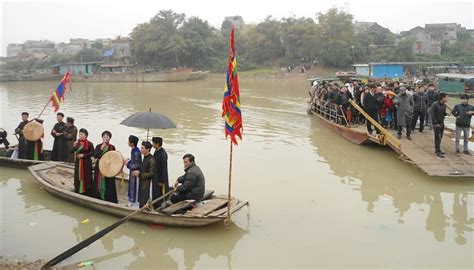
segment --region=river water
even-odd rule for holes
[[[220,224],[194,229],[167,228],[161,229],[128,222],[59,265],[67,269],[75,269],[79,262],[93,260],[95,269],[195,269],[330,268],[411,268],[474,269],[474,179],[446,179],[429,177],[410,165],[401,162],[393,152],[385,148],[354,145],[327,129],[316,119],[306,114],[307,81],[300,79],[274,80],[267,79],[241,80],[241,99],[244,122],[244,139],[234,150],[233,175],[233,195],[251,204],[233,217],[233,224],[228,231]],[[224,79],[178,83],[74,83],[72,92],[68,92],[60,110],[76,119],[76,127],[87,127],[92,143],[100,143],[100,133],[106,129],[113,133],[111,142],[126,156],[130,154],[126,142],[131,133],[145,139],[147,131],[118,125],[123,119],[135,112],[151,109],[166,115],[179,125],[177,129],[150,131],[164,138],[164,148],[168,151],[170,182],[182,174],[182,155],[193,152],[206,177],[206,187],[224,195],[227,191],[229,144],[223,136],[223,122],[220,116]],[[0,229],[1,255],[10,258],[49,259],[117,220],[113,217],[91,211],[52,197],[42,190],[27,171],[0,167]],[[57,82],[0,83],[0,125],[11,133],[19,122],[21,111],[29,111],[32,116],[38,116]],[[44,116],[46,133],[45,148],[51,149],[52,137],[48,134],[56,120],[53,111],[49,106]],[[80,222],[85,219],[91,220],[87,225]]]

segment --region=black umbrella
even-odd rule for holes
[[[176,128],[176,124],[174,123],[166,116],[156,112],[151,112],[151,107],[148,112],[139,112],[132,115],[128,117],[119,124],[131,127],[147,128],[147,141],[149,136],[149,129],[163,129]]]

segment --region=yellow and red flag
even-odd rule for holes
[[[225,120],[225,137],[230,136],[232,143],[236,145],[238,144],[236,138],[236,136],[242,139],[242,133],[243,129],[242,120],[242,116],[240,106],[240,93],[238,81],[237,70],[237,64],[235,52],[234,39],[234,34],[236,28],[232,27],[230,39],[230,46],[228,67],[227,71],[225,89],[222,106],[223,111],[222,116]]]

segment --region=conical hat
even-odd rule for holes
[[[123,157],[120,152],[116,151],[107,151],[101,158],[99,164],[99,169],[102,175],[106,177],[115,177],[121,172],[124,165],[124,161]]]
[[[43,125],[36,121],[32,121],[28,123],[27,123],[24,128],[23,130],[23,134],[26,140],[31,141],[36,141],[40,139],[43,135],[44,134],[44,130]]]

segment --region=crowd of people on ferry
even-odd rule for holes
[[[349,81],[341,85],[336,81],[318,81],[314,80],[310,91],[311,103],[311,110],[325,117],[330,121],[346,126],[366,124],[368,134],[373,135],[374,131],[380,135],[380,129],[376,127],[376,123],[385,129],[392,129],[396,131],[398,139],[401,139],[404,131],[408,140],[412,140],[413,131],[425,132],[425,126],[434,131],[435,154],[440,158],[444,158],[445,153],[441,148],[441,142],[444,132],[444,117],[451,114],[456,118],[456,128],[455,153],[461,155],[460,141],[462,134],[463,140],[463,154],[472,155],[468,147],[469,130],[471,118],[474,113],[474,106],[468,104],[469,95],[465,94],[460,96],[460,103],[448,112],[447,102],[448,98],[447,94],[438,91],[435,84],[431,82],[423,82],[413,85],[404,84],[397,81],[390,83],[377,83],[363,84],[358,81]],[[355,106],[362,108],[363,112],[359,111]]]
[[[203,198],[205,190],[205,180],[204,175],[199,167],[195,162],[195,157],[191,154],[183,155],[184,174],[175,181],[171,188],[169,184],[168,169],[168,156],[166,151],[163,147],[163,137],[152,137],[151,142],[146,140],[139,143],[139,138],[134,135],[129,135],[127,144],[131,148],[130,157],[123,164],[129,169],[128,196],[128,207],[143,207],[151,201],[161,197],[173,190],[168,200],[159,200],[149,207],[158,208],[162,206],[168,206],[183,200],[192,200],[199,201]],[[99,166],[101,159],[107,152],[116,150],[115,146],[111,143],[112,133],[106,130],[101,133],[102,142],[95,145],[88,140],[89,134],[88,130],[84,128],[76,128],[73,117],[67,117],[66,122],[63,121],[64,113],[58,112],[56,116],[57,121],[50,133],[54,140],[51,156],[51,161],[74,163],[74,192],[113,203],[119,203],[117,192],[115,177],[106,177],[102,175]],[[23,130],[28,123],[32,121],[43,123],[41,119],[29,120],[29,113],[25,112],[21,113],[22,120],[15,130],[19,143],[14,148],[12,158],[35,160],[45,160],[43,146],[44,135],[36,141],[30,141],[25,138]],[[150,153],[154,147],[154,154]],[[8,149],[8,141],[6,145]]]

